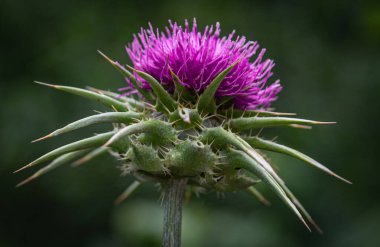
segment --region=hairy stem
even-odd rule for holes
[[[181,243],[181,233],[182,211],[182,205],[184,194],[188,179],[186,178],[182,178],[180,179],[171,179],[163,185],[163,196],[164,216],[163,239],[163,247],[180,247]]]

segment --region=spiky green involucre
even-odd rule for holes
[[[266,127],[286,127],[303,128],[314,125],[331,123],[294,118],[290,114],[255,110],[236,110],[228,101],[222,102],[215,100],[215,94],[221,82],[238,62],[232,65],[218,75],[200,95],[182,86],[178,81],[178,77],[171,71],[175,87],[173,91],[167,92],[160,83],[150,75],[130,67],[129,70],[102,54],[108,61],[133,83],[138,83],[136,75],[150,85],[151,91],[141,91],[144,100],[134,98],[92,88],[85,89],[41,83],[47,86],[93,100],[109,107],[110,111],[87,117],[67,125],[38,140],[42,140],[99,123],[108,123],[111,128],[108,132],[100,134],[65,145],[42,156],[19,170],[52,160],[52,162],[21,183],[22,185],[61,165],[73,162],[78,166],[104,153],[108,153],[120,160],[122,173],[132,176],[136,179],[117,200],[118,204],[144,183],[165,183],[168,179],[179,178],[188,178],[187,187],[196,191],[200,188],[220,192],[227,192],[245,190],[257,196],[260,201],[267,202],[254,186],[259,183],[265,183],[297,216],[308,227],[309,223],[319,229],[308,213],[286,186],[263,153],[267,151],[281,153],[299,159],[344,181],[349,182],[308,156],[289,147],[259,137],[260,130]]]

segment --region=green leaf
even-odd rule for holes
[[[131,67],[128,67],[133,70],[148,83],[156,95],[157,97],[157,104],[162,105],[165,111],[165,112],[169,113],[174,111],[178,108],[178,104],[172,97],[163,87],[155,78],[148,74],[142,71],[137,70]]]
[[[69,124],[45,136],[34,141],[33,142],[39,141],[65,133],[94,124],[107,123],[120,123],[129,124],[136,121],[141,120],[143,114],[134,112],[106,112],[108,113],[103,113],[84,118]]]
[[[294,195],[284,184],[282,186],[284,190],[288,196],[292,201],[294,204],[301,212],[310,224],[312,224],[316,230],[320,233],[324,233],[323,232],[308,212]]]
[[[218,88],[223,80],[232,69],[241,60],[237,60],[230,66],[217,75],[214,79],[200,96],[198,100],[197,109],[198,109],[200,113],[204,114],[209,113],[215,113],[217,106],[216,108],[215,98],[215,94]]]
[[[121,65],[119,63],[112,60],[100,51],[98,49],[99,54],[104,58],[121,73],[124,77],[128,78],[136,90],[148,100],[148,101],[153,102],[154,100],[151,94],[147,91],[143,89],[138,85],[137,84],[136,77],[135,79],[134,75],[127,70]]]
[[[283,194],[281,197],[281,190],[287,194],[292,202],[297,207],[302,211],[311,224],[315,225],[318,230],[320,230],[307,212],[298,201],[286,186],[282,180],[276,173],[268,162],[253,148],[244,140],[238,136],[220,127],[215,128],[209,128],[204,130],[201,137],[202,141],[207,143],[211,142],[214,147],[215,145],[217,149],[222,147],[227,148],[229,146],[233,146],[237,149],[236,152],[239,152],[250,159],[251,164],[250,168],[249,166],[243,167],[248,170],[251,168],[251,172],[255,173],[258,176],[253,168],[257,169],[257,172],[261,172],[260,176],[266,176],[267,183],[271,183],[272,189],[277,189],[277,192],[284,201]],[[245,162],[235,163],[237,167],[241,166]],[[261,169],[256,166],[254,166],[255,164],[260,165]],[[263,177],[259,177],[264,181]]]
[[[183,94],[186,90],[185,86],[180,83],[180,79],[178,77],[173,71],[170,67],[169,70],[173,79],[173,80],[175,87],[175,95],[179,97]]]
[[[89,99],[96,101],[102,104],[111,108],[115,108],[118,111],[128,111],[128,106],[124,103],[107,96],[87,90],[74,87],[72,87],[57,85],[49,84],[41,82],[35,81],[35,83],[46,86],[50,87],[63,91],[76,95]]]
[[[347,183],[351,184],[351,182],[339,176],[329,169],[310,157],[296,150],[289,147],[256,137],[248,137],[243,139],[248,143],[254,148],[256,148],[274,152],[280,153],[291,156],[298,159],[303,161],[329,174]]]
[[[238,149],[243,151],[249,155],[260,164],[269,172],[273,175],[272,176],[278,177],[277,175],[269,163],[255,150],[247,143],[243,139],[231,132],[226,130],[221,127],[215,127],[211,128],[208,128],[203,131],[201,137],[201,142],[212,143],[212,145],[218,149],[221,148],[225,148],[231,145]]]
[[[226,130],[221,127],[216,127],[212,128],[208,128],[203,131],[201,137],[201,142],[212,143],[212,146],[216,147],[217,149],[222,148],[226,148],[229,146],[233,146],[237,149],[243,151],[258,163],[266,170],[276,179],[282,182],[282,181],[273,169],[271,165],[254,149],[244,140],[238,136],[231,132]]]
[[[180,83],[180,80],[177,75],[173,72],[171,68],[169,68],[169,70],[173,79],[174,85],[175,85],[175,89],[174,96],[178,98],[178,100],[186,102],[190,102],[194,100],[194,97],[186,87]]]
[[[275,112],[271,111],[259,110],[242,110],[231,107],[230,109],[220,111],[220,114],[225,116],[229,118],[251,117],[258,117],[285,116],[292,116],[296,115],[295,113]]]
[[[129,185],[125,191],[115,200],[115,204],[117,205],[119,204],[123,201],[139,188],[141,184],[139,181],[135,181],[130,185]]]
[[[247,191],[254,196],[262,203],[267,206],[270,206],[271,203],[253,186],[251,186],[247,188]]]
[[[15,186],[19,187],[41,176],[54,169],[75,159],[80,156],[85,152],[88,150],[79,150],[81,151],[77,151],[65,154],[55,159],[48,165],[40,169],[31,176],[26,179]]]
[[[233,130],[240,131],[252,129],[257,128],[269,127],[280,126],[288,126],[294,124],[314,125],[321,124],[335,124],[335,122],[322,122],[295,118],[279,117],[246,117],[248,118],[241,117],[243,118],[234,119],[230,120],[226,125]]]
[[[120,130],[113,135],[104,145],[104,147],[106,147],[110,146],[115,143],[116,143],[125,137],[127,137],[132,134],[135,134],[143,132],[145,128],[146,122],[139,122],[125,127]]]
[[[97,89],[99,88],[89,87],[85,87],[88,89],[99,94],[105,95],[114,99],[127,103],[133,107],[139,110],[143,110],[148,106],[143,103],[135,99],[130,97],[122,96],[120,94],[105,90]]]
[[[97,135],[96,136],[80,140],[76,142],[72,143],[66,145],[56,149],[44,155],[25,166],[15,171],[15,173],[40,163],[53,159],[62,155],[68,153],[85,149],[98,147],[104,144],[107,140],[113,136],[114,132],[112,131],[113,132],[109,132]]]
[[[287,187],[284,182],[276,173],[271,167],[269,163],[257,152],[256,153],[255,149],[251,148],[247,142],[246,142],[238,136],[237,137],[241,142],[243,145],[249,147],[246,151],[246,153],[250,155],[255,160],[261,164],[272,176],[278,183],[286,193],[290,199],[291,199],[294,204],[304,215],[309,222],[320,232],[322,232],[318,225],[315,222],[297,199]]]
[[[156,144],[160,144],[164,145],[165,143],[172,142],[176,136],[173,127],[169,123],[158,120],[151,120],[143,121],[127,126],[120,130],[115,134],[109,140],[104,146],[109,146],[113,144],[118,142],[124,138],[132,134],[147,133],[146,137],[150,140],[152,140],[151,143]]]
[[[286,193],[278,182],[271,175],[268,171],[267,171],[253,159],[245,153],[245,152],[233,149],[230,150],[226,155],[229,162],[231,164],[234,166],[243,168],[251,172],[259,178],[270,187],[270,189],[274,191],[285,203],[297,216],[307,228],[311,231],[309,227],[295,205],[288,197]]]

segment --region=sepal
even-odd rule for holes
[[[73,87],[57,85],[49,84],[41,82],[35,81],[35,83],[53,88],[66,92],[83,97],[89,99],[96,101],[112,109],[115,109],[119,111],[127,111],[129,110],[127,104],[120,101],[107,96],[84,89]]]
[[[197,104],[197,108],[198,110],[201,114],[209,114],[209,113],[213,114],[216,112],[217,108],[215,100],[215,94],[220,85],[223,80],[228,74],[237,64],[240,60],[237,60],[231,65],[227,68],[218,74],[205,90],[199,97]]]
[[[127,103],[131,106],[137,110],[142,111],[149,105],[148,103],[139,101],[136,99],[131,97],[123,96],[117,93],[106,90],[102,90],[97,88],[86,86],[87,89],[96,93],[105,95],[114,99],[117,100]]]
[[[131,160],[133,164],[136,168],[138,170],[142,170],[151,173],[159,173],[166,172],[167,170],[164,166],[163,162],[158,155],[158,151],[151,146],[144,145],[132,143],[131,144],[132,155]]]
[[[259,164],[253,159],[245,153],[241,151],[233,149],[230,149],[228,153],[226,153],[227,158],[230,164],[236,167],[240,167],[247,170],[251,172],[258,177],[272,189],[285,203],[297,216],[307,228],[311,231],[311,230],[301,214],[297,208],[294,204],[288,197],[286,193],[281,186],[276,180],[276,179],[272,177],[270,173],[268,172]]]
[[[128,67],[134,71],[148,83],[157,97],[157,101],[156,110],[161,112],[168,113],[172,112],[176,110],[178,106],[178,104],[172,97],[155,78],[148,74],[142,71],[137,70],[132,67]]]
[[[70,162],[74,160],[80,156],[84,153],[88,151],[86,150],[79,150],[81,151],[77,151],[65,154],[53,160],[51,163],[44,167],[40,169],[32,175],[23,181],[16,185],[16,187],[19,187],[26,184],[35,179],[59,167],[60,166]]]
[[[172,124],[159,120],[152,119],[150,120],[143,121],[125,127],[117,132],[104,146],[109,146],[113,143],[118,141],[133,134],[142,134],[139,139],[143,144],[147,144],[155,146],[164,146],[176,140],[176,130],[170,125]]]
[[[194,95],[182,84],[181,84],[180,80],[177,75],[173,72],[171,68],[169,68],[169,70],[170,72],[175,86],[174,95],[178,101],[187,103],[189,102],[193,102],[195,99]]]
[[[110,132],[109,132],[97,135],[89,138],[83,139],[73,143],[71,143],[56,149],[44,155],[25,166],[15,171],[15,173],[25,169],[27,168],[38,164],[58,157],[64,154],[72,152],[90,148],[94,148],[98,147],[102,145],[114,135],[114,131]]]
[[[251,129],[268,127],[283,126],[290,126],[294,124],[307,125],[331,124],[335,124],[335,122],[323,122],[303,119],[283,117],[242,117],[240,118],[233,119],[226,123],[226,125],[233,130],[238,131],[250,130]]]
[[[143,115],[142,113],[130,112],[109,112],[105,113],[102,113],[84,118],[69,124],[43,137],[33,141],[34,142],[42,140],[59,135],[65,133],[73,131],[77,129],[89,126],[94,124],[109,123],[118,123],[129,124],[137,121],[142,119]]]
[[[178,143],[175,146],[167,155],[167,161],[170,166],[170,169],[175,171],[175,173],[181,176],[191,176],[199,174],[203,172],[209,172],[215,165],[217,161],[217,157],[213,151],[211,150],[210,146],[204,144],[198,141],[185,140]]]
[[[140,87],[137,83],[136,79],[132,73],[131,73],[121,65],[117,62],[114,61],[98,50],[99,54],[104,58],[121,73],[124,77],[128,78],[135,89],[146,99],[151,102],[155,101],[154,100],[151,94],[145,90]]]
[[[305,162],[331,175],[347,183],[351,184],[351,182],[346,179],[343,178],[332,171],[317,161],[306,155],[296,150],[286,146],[256,137],[247,137],[243,139],[248,143],[254,148],[256,148],[274,152],[285,154]]]

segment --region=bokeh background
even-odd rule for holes
[[[132,40],[132,34],[151,21],[154,25],[163,28],[169,18],[180,22],[196,17],[200,26],[221,21],[223,36],[233,29],[268,49],[267,56],[276,60],[275,77],[281,79],[284,89],[274,106],[278,111],[295,112],[301,117],[338,122],[336,126],[316,126],[312,131],[293,129],[273,129],[264,133],[270,137],[279,136],[278,141],[305,152],[352,181],[354,185],[347,185],[299,161],[278,155],[270,156],[291,188],[322,227],[325,234],[309,233],[286,206],[264,187],[259,187],[273,203],[271,207],[263,206],[248,194],[241,192],[218,197],[215,193],[208,193],[193,199],[184,206],[183,246],[380,246],[380,183],[379,178],[380,62],[380,1],[204,1],[200,0],[184,1],[99,1],[58,1],[46,0],[34,1],[0,0],[0,82],[0,246],[160,246],[162,216],[158,188],[148,184],[121,205],[114,206],[113,201],[132,180],[128,177],[120,177],[116,162],[106,156],[78,168],[67,166],[46,175],[24,187],[16,189],[15,185],[32,173],[33,169],[17,174],[11,172],[51,149],[89,135],[107,127],[103,126],[77,132],[32,145],[30,141],[66,124],[103,108],[95,103],[34,84],[33,80],[84,87],[89,86],[114,90],[124,85],[123,78],[96,53],[97,48],[123,63],[129,62],[123,46]]]

